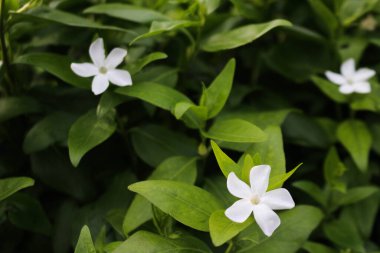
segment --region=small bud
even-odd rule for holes
[[[377,26],[377,22],[373,15],[368,15],[361,21],[360,26],[360,27],[362,30],[373,31],[375,30]]]
[[[207,148],[204,143],[200,143],[200,145],[198,147],[198,154],[201,156],[206,156],[208,152]]]

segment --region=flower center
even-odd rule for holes
[[[254,195],[251,199],[252,200],[250,200],[253,205],[255,205],[259,204],[260,200],[260,197],[258,195]]]
[[[107,68],[102,66],[102,67],[99,68],[99,72],[102,74],[106,74],[108,70]]]

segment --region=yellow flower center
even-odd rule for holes
[[[108,70],[107,69],[106,67],[101,67],[100,66],[99,71],[101,74],[106,74]]]
[[[260,200],[259,196],[258,195],[254,195],[251,199],[252,200],[250,200],[253,205],[255,205],[259,204]]]

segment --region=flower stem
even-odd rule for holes
[[[5,82],[4,83],[4,90],[6,94],[8,94],[12,93],[12,87],[14,83],[14,78],[11,72],[10,63],[9,57],[6,44],[6,37],[5,39],[6,34],[5,29],[5,24],[4,26],[6,15],[5,4],[5,0],[1,0],[1,4],[0,6],[1,10],[0,27],[0,44],[2,52],[3,64],[5,71],[7,75],[9,83]]]
[[[225,252],[226,253],[232,253],[233,247],[234,247],[233,242],[231,239],[228,243],[228,247]]]

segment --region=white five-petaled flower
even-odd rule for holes
[[[267,192],[271,167],[268,165],[258,165],[251,169],[249,177],[251,187],[242,181],[232,172],[228,175],[227,182],[227,188],[231,194],[241,199],[237,201],[225,211],[225,215],[234,222],[242,223],[249,217],[252,212],[256,222],[266,236],[271,236],[275,229],[279,226],[281,222],[279,216],[272,210],[280,210],[294,208],[295,204],[289,192],[285,188],[280,188]]]
[[[344,94],[358,93],[362,93],[362,94],[371,92],[371,88],[370,84],[367,80],[375,75],[375,71],[367,68],[361,68],[355,71],[355,63],[354,59],[347,59],[341,66],[340,70],[342,74],[338,74],[330,71],[325,72],[326,77],[332,82],[340,86],[339,91]]]
[[[130,73],[126,70],[116,69],[117,66],[122,63],[127,54],[127,50],[120,48],[114,48],[106,58],[105,53],[103,40],[102,38],[98,38],[90,45],[89,52],[91,59],[93,63],[72,63],[71,68],[74,73],[82,77],[90,77],[95,76],[92,82],[92,90],[95,95],[103,93],[108,87],[110,82],[118,86],[126,86],[132,84]]]

